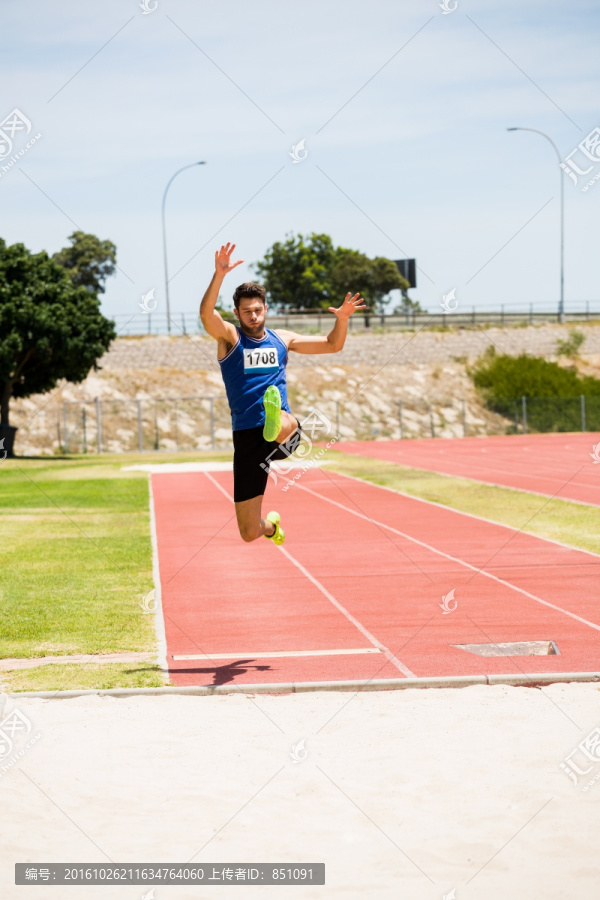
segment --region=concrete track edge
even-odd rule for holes
[[[203,686],[176,686],[170,685],[161,687],[100,689],[30,692],[6,692],[12,698],[67,699],[86,696],[111,696],[120,698],[144,695],[189,695],[210,696],[224,694],[284,694],[323,691],[357,691],[398,690],[410,688],[459,688],[474,685],[494,685],[503,684],[513,686],[540,687],[556,683],[580,682],[600,682],[600,672],[585,672],[581,673],[557,673],[507,674],[393,679],[259,684]]]

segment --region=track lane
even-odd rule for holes
[[[333,473],[311,470],[287,493],[268,487],[267,507],[280,510],[288,538],[281,550],[265,540],[248,545],[240,541],[228,495],[233,487],[231,473],[153,475],[160,567],[171,678],[174,684],[264,683],[403,677],[392,658],[418,677],[453,675],[599,670],[600,618],[595,594],[600,558],[452,511]],[[172,661],[173,654],[221,654],[248,648],[267,652],[366,647],[365,632],[389,655],[259,658]],[[477,657],[453,645],[524,640],[556,640],[562,655],[539,657]],[[453,589],[458,605],[454,612],[445,615],[440,608],[441,599]],[[358,630],[346,614],[363,626]],[[328,593],[344,611],[330,602]],[[476,572],[483,565],[488,575]]]
[[[397,678],[409,673],[385,656],[385,648],[378,642],[382,654],[354,657],[349,656],[260,658],[254,654],[241,660],[232,655],[242,647],[262,651],[291,651],[354,648],[365,645],[365,636],[289,559],[267,540],[245,545],[239,537],[232,502],[223,494],[222,487],[204,473],[183,474],[153,474],[152,479],[157,528],[157,541],[160,564],[162,601],[171,681],[176,684],[221,684],[230,681],[256,683],[258,671],[260,681],[337,680],[378,677]],[[175,661],[172,656],[206,654],[206,661]],[[230,662],[211,658],[211,654],[232,653]],[[231,475],[227,473],[224,479],[231,488]]]
[[[459,604],[455,613],[445,615],[438,609],[427,626],[403,653],[403,661],[419,675],[472,674],[513,671],[588,671],[600,669],[600,612],[597,594],[600,558],[487,522],[356,480],[322,470],[320,476],[303,479],[300,490],[321,497],[322,501],[364,522],[363,527],[388,531],[405,554],[412,557],[439,588],[438,602],[453,588]],[[482,643],[526,640],[558,640],[562,655],[553,657],[488,658],[466,661],[467,653],[451,648],[454,643]],[[424,604],[423,612],[432,610],[431,589],[423,591],[423,577],[417,595]],[[409,599],[403,596],[404,613],[418,615]],[[384,621],[376,633],[391,646]],[[327,583],[325,575],[313,561],[313,571]],[[338,597],[345,593],[337,584]],[[449,635],[450,623],[457,634]]]
[[[600,442],[600,434],[553,434],[480,437],[446,440],[421,439],[398,441],[384,441],[342,442],[336,445],[336,450],[351,455],[360,455],[422,470],[460,477],[489,484],[592,505],[600,505],[600,465],[594,464],[591,454],[593,446]]]

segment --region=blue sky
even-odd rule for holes
[[[253,277],[249,265],[289,232],[326,232],[340,245],[391,258],[416,257],[420,272],[412,296],[428,309],[437,310],[443,294],[454,288],[461,308],[497,308],[502,303],[553,307],[558,303],[560,170],[552,147],[538,134],[505,131],[514,125],[546,131],[565,157],[600,123],[598,89],[600,8],[593,2],[459,0],[453,12],[444,15],[437,0],[296,2],[210,3],[199,0],[158,0],[155,10],[145,15],[137,0],[105,0],[97,4],[3,0],[0,120],[18,107],[42,136],[0,179],[0,234],[8,243],[23,242],[32,250],[59,250],[76,227],[117,243],[119,273],[109,281],[102,308],[107,315],[135,315],[141,295],[154,287],[159,312],[165,312],[160,209],[163,189],[175,170],[199,159],[208,163],[179,174],[169,192],[166,210],[172,311],[195,311],[213,269],[213,251],[228,239],[236,242],[244,262],[225,284],[225,300],[239,282]],[[597,229],[600,182],[585,192],[566,179],[565,295],[568,309],[587,299],[600,311]],[[307,157],[295,165],[288,151],[304,138]],[[26,139],[16,134],[15,151]]]

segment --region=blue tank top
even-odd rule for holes
[[[237,325],[239,340],[220,361],[221,371],[232,416],[232,424],[234,432],[264,425],[265,417],[262,400],[266,389],[269,385],[276,385],[280,391],[283,409],[289,413],[285,367],[288,360],[288,352],[285,343],[269,328],[262,339],[255,339],[245,334]]]

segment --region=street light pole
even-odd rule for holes
[[[167,259],[167,250],[165,220],[165,208],[167,193],[172,182],[179,173],[187,169],[198,165],[202,165],[206,164],[203,160],[183,167],[176,171],[171,177],[166,186],[162,200],[162,221],[163,243],[164,266],[165,278],[165,289],[167,316],[167,322],[168,332],[170,335],[171,329],[168,270]]]
[[[560,323],[564,322],[564,178],[562,170],[559,168],[560,186],[561,191],[560,198],[560,295],[558,311],[558,318]],[[540,134],[550,142],[556,153],[560,167],[562,160],[559,150],[553,140],[545,133],[536,129],[523,127],[513,127],[506,129],[509,131],[515,131],[520,130],[525,131],[529,131]]]

